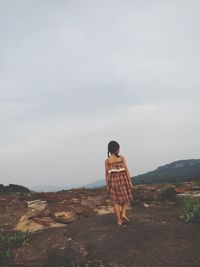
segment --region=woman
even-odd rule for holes
[[[130,221],[128,217],[126,215],[126,210],[128,206],[128,205],[133,199],[132,192],[133,186],[131,180],[131,179],[127,166],[126,161],[124,156],[120,155],[119,154],[120,145],[115,141],[110,141],[108,144],[108,157],[105,161],[105,175],[107,186],[107,188],[108,192],[109,190],[111,203],[114,207],[115,212],[117,220],[117,226],[121,226],[123,222],[128,222]],[[122,205],[122,216],[120,216],[120,209],[119,205]]]

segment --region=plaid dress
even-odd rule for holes
[[[132,200],[133,200],[132,189],[130,185],[129,179],[126,174],[122,159],[120,161],[116,162],[109,162],[109,159],[108,162],[108,174],[109,172],[108,179],[108,183],[110,196],[110,200],[112,205],[116,203],[117,204],[128,203],[129,205]]]

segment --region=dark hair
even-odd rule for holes
[[[115,154],[115,156],[119,157],[121,156],[119,156],[117,151],[120,147],[119,143],[118,143],[115,141],[110,141],[108,144],[108,153],[107,151],[108,158],[109,156],[110,158],[109,153],[111,154]]]

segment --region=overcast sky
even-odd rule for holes
[[[14,183],[32,186],[40,184],[63,185],[74,185],[85,184],[105,177],[104,162],[107,156],[107,145],[109,141],[114,140],[120,143],[120,153],[125,156],[129,170],[132,176],[152,170],[159,166],[179,159],[200,158],[200,36],[200,18],[199,14],[200,4],[199,0],[162,0],[123,0],[80,1],[54,0],[0,0],[0,161],[0,182],[5,184]]]

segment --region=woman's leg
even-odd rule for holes
[[[118,224],[121,224],[122,223],[120,213],[120,209],[119,204],[114,204],[114,208],[117,219]]]
[[[126,210],[128,206],[128,203],[123,203],[122,206],[122,216],[125,216],[126,218]]]

